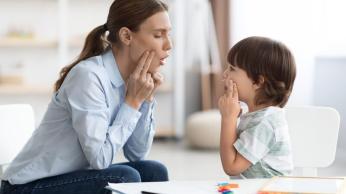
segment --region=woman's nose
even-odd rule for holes
[[[172,48],[172,42],[170,38],[168,37],[165,42],[164,46],[164,50],[167,51],[171,50]]]

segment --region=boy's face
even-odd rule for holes
[[[223,79],[226,80],[231,80],[235,83],[236,83],[238,90],[239,100],[244,102],[248,104],[249,103],[253,103],[253,102],[255,98],[255,94],[256,88],[254,83],[252,79],[248,77],[246,72],[242,69],[238,67],[232,65],[228,65],[230,66],[224,71],[223,75]]]

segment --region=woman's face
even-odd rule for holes
[[[132,38],[130,46],[130,56],[132,60],[136,65],[139,59],[145,51],[155,51],[155,56],[148,71],[150,73],[154,73],[160,70],[160,67],[166,63],[166,59],[169,55],[169,53],[172,47],[172,44],[170,36],[171,25],[169,17],[167,11],[163,11],[155,14],[145,20],[140,26],[137,32],[132,33]]]

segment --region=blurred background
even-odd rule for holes
[[[319,175],[346,176],[346,120],[346,75],[346,29],[345,25],[346,13],[346,1],[342,0],[166,0],[170,7],[170,15],[173,29],[172,36],[174,47],[171,57],[162,71],[166,81],[156,94],[158,104],[156,113],[157,127],[157,135],[149,158],[161,161],[167,165],[171,174],[171,179],[180,180],[192,180],[223,179],[227,177],[223,172],[218,151],[219,125],[213,125],[204,131],[192,131],[189,121],[197,114],[206,113],[203,118],[217,121],[219,116],[215,105],[222,88],[220,76],[226,64],[227,51],[238,41],[249,36],[267,36],[285,43],[292,51],[296,58],[298,75],[288,106],[310,105],[329,106],[338,110],[341,116],[341,123],[336,160],[330,167],[320,170]],[[105,23],[112,0],[0,0],[0,104],[24,103],[31,104],[35,111],[36,126],[40,122],[50,100],[53,85],[61,68],[74,60],[81,50],[86,36],[93,28]],[[125,160],[120,153],[115,162]]]

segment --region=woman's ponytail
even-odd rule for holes
[[[82,50],[77,60],[76,60],[72,63],[71,64],[66,66],[60,71],[60,75],[58,80],[55,83],[54,87],[54,91],[58,91],[67,75],[72,68],[81,61],[91,57],[99,55],[104,52],[109,44],[106,40],[106,37],[105,37],[107,29],[107,25],[106,24],[97,27],[90,32],[87,37]]]

